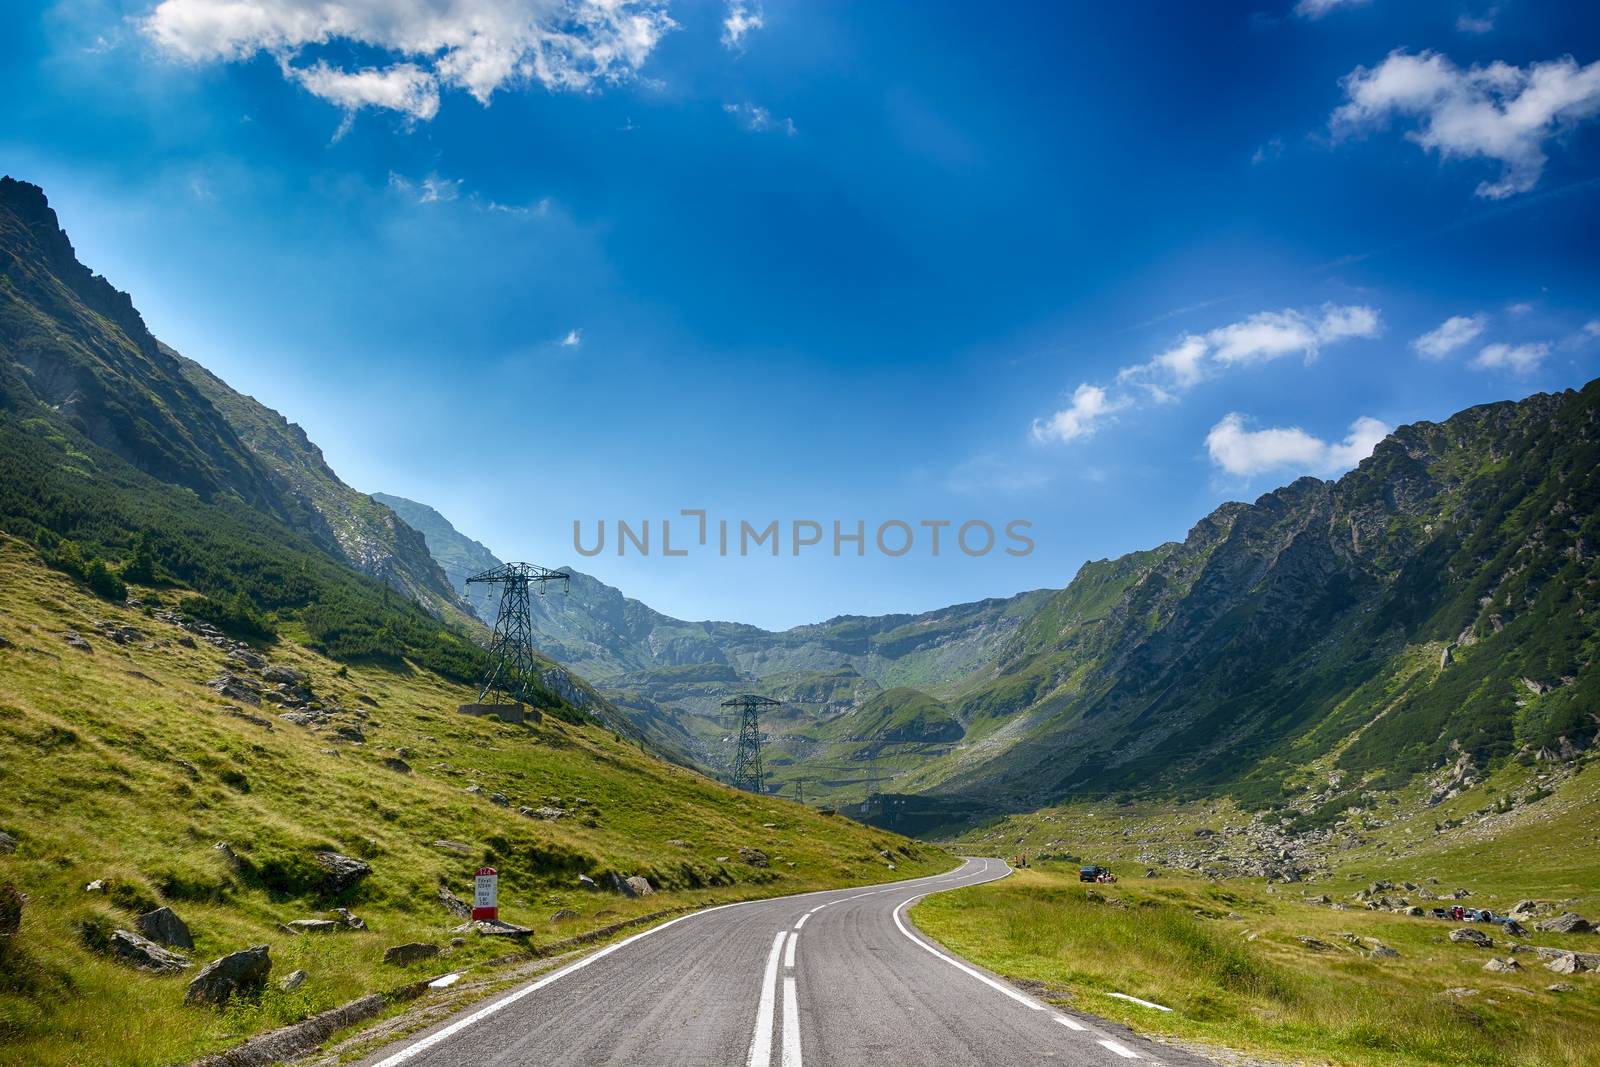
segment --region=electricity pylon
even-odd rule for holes
[[[468,578],[466,584],[500,585],[502,591],[499,610],[489,650],[490,664],[477,699],[480,704],[533,703],[532,695],[539,676],[534,656],[529,598],[531,585],[537,584],[543,596],[545,582],[570,580],[569,574],[526,563],[506,563]]]
[[[732,785],[759,794],[763,792],[764,784],[761,750],[763,743],[759,719],[759,708],[779,706],[780,702],[763,696],[745,694],[722,702],[721,707],[740,709],[740,726],[732,778]]]

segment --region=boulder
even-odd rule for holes
[[[289,667],[274,664],[267,666],[261,670],[263,680],[272,684],[282,684],[294,686],[304,686],[308,680],[308,676],[305,672]]]
[[[490,801],[497,806],[508,807],[512,804],[507,794],[496,792],[490,795]]]
[[[206,965],[189,984],[185,1003],[222,1005],[235,995],[248,995],[259,991],[266,983],[271,967],[268,945],[257,945],[219,958]]]
[[[259,690],[253,681],[248,677],[225,671],[205,684],[220,695],[235,700],[253,705],[259,705],[261,701]]]
[[[383,760],[383,766],[388,769],[399,773],[406,774],[411,773],[411,766],[404,760],[397,757],[390,757]]]
[[[597,882],[589,876],[584,874],[579,874],[577,879],[579,888],[587,890],[598,890],[599,886]]]
[[[578,918],[580,913],[571,909],[561,908],[554,913],[550,919],[550,923],[558,923]]]
[[[1512,958],[1492,958],[1485,963],[1483,970],[1501,973],[1513,973],[1522,971],[1520,963]]]
[[[1575,913],[1568,912],[1535,924],[1537,929],[1544,932],[1564,933],[1584,933],[1591,932],[1593,928],[1587,920]]]
[[[398,966],[405,966],[418,961],[436,956],[439,951],[438,946],[431,943],[415,942],[389,947],[384,951],[383,963]]]
[[[1475,929],[1465,927],[1452,930],[1448,938],[1453,942],[1473,945],[1479,947],[1487,948],[1492,946],[1492,940],[1480,931]]]
[[[0,855],[7,855],[15,852],[18,843],[16,838],[10,834],[0,830]]]
[[[456,896],[445,886],[441,885],[438,890],[437,897],[440,903],[452,914],[458,917],[465,918],[470,917],[472,909],[470,905]]]
[[[1330,949],[1330,945],[1323,941],[1314,937],[1302,935],[1297,937],[1296,940],[1305,947],[1314,951],[1324,951]]]
[[[334,737],[355,743],[364,743],[366,739],[363,731],[355,725],[347,724],[338,726],[334,731]]]
[[[626,879],[626,884],[633,889],[635,895],[642,897],[653,895],[655,891],[649,881],[644,876],[634,876]]]
[[[118,929],[112,933],[106,945],[107,951],[120,960],[140,969],[159,974],[171,974],[180,972],[190,966],[190,959],[180,954],[172,952],[139,934],[131,931]]]
[[[757,849],[745,847],[740,847],[738,851],[740,859],[752,867],[765,868],[770,866],[769,858],[765,853]]]
[[[1398,958],[1400,954],[1397,950],[1383,943],[1374,941],[1373,946],[1368,953],[1369,957],[1374,958]]]
[[[292,992],[304,984],[309,975],[302,969],[296,969],[282,979],[279,983],[279,988],[285,992]]]
[[[194,945],[191,933],[186,924],[168,907],[164,906],[138,917],[135,921],[135,926],[139,933],[151,940],[170,947],[192,950]]]
[[[630,899],[638,896],[638,892],[631,883],[631,879],[625,879],[614,871],[608,873],[606,877],[607,884],[613,891],[617,892]]]
[[[523,815],[542,820],[553,821],[566,817],[570,814],[568,810],[556,807],[546,806],[531,809],[527,808],[519,809]]]
[[[1567,993],[1575,991],[1576,987],[1569,983],[1559,982],[1550,985],[1546,987],[1547,991],[1555,993]]]
[[[1600,953],[1575,952],[1570,950],[1544,947],[1539,947],[1535,950],[1542,959],[1551,960],[1563,956],[1570,955],[1574,957],[1583,970],[1600,971]]]
[[[68,631],[62,635],[63,641],[70,647],[83,652],[92,654],[93,650],[92,645],[78,633],[74,631]]]
[[[311,933],[328,934],[335,933],[343,928],[343,924],[331,920],[306,918],[291,920],[283,925],[290,932],[298,935]]]
[[[1546,969],[1554,973],[1563,974],[1573,974],[1580,973],[1586,969],[1573,953],[1565,953],[1556,957],[1546,964]]]
[[[329,851],[321,851],[314,853],[315,861],[328,872],[325,884],[327,891],[333,894],[340,894],[352,888],[372,873],[371,866],[360,860]]]
[[[346,908],[340,907],[333,910],[339,916],[345,927],[354,930],[366,930],[365,921]]]

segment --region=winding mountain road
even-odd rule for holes
[[[634,935],[367,1057],[362,1067],[593,1067],[604,1064],[728,1067],[853,1067],[857,1065],[967,1067],[1037,1064],[1197,1067],[1211,1061],[1137,1038],[1117,1024],[1056,1009],[949,953],[914,929],[904,913],[921,896],[1006,877],[1011,870],[998,859],[970,859],[952,873],[867,888],[828,891],[721,906],[687,915]]]

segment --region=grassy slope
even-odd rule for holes
[[[1260,879],[1207,880],[1185,874],[1142,878],[1151,846],[1179,844],[1201,826],[1223,829],[1240,818],[1226,803],[1172,809],[1079,805],[1006,822],[989,842],[1033,849],[1049,846],[1111,865],[1124,880],[1099,892],[1128,906],[1090,902],[1070,863],[1046,863],[999,884],[930,898],[913,912],[919,925],[961,953],[1012,977],[1044,983],[1048,995],[1147,1032],[1281,1056],[1344,1064],[1578,1065],[1592,1063],[1600,1040],[1600,975],[1554,976],[1531,951],[1517,954],[1523,973],[1495,974],[1481,969],[1490,956],[1505,956],[1509,939],[1492,927],[1493,951],[1448,942],[1448,923],[1367,910],[1352,901],[1348,912],[1314,902],[1323,893],[1338,902],[1372,880],[1440,880],[1435,892],[1469,889],[1468,904],[1505,910],[1519,898],[1545,899],[1593,917],[1600,909],[1600,764],[1589,764],[1540,801],[1497,815],[1490,805],[1538,771],[1508,767],[1461,795],[1429,809],[1405,797],[1397,818],[1373,821],[1347,841],[1326,876],[1311,884],[1270,886]],[[1600,952],[1600,936],[1528,933],[1522,943]],[[1347,943],[1345,933],[1376,939],[1400,951],[1399,958],[1367,958]],[[1170,1016],[1109,998],[1116,990],[1172,1006]],[[1333,948],[1317,952],[1297,942],[1300,936],[1316,937]],[[1558,981],[1577,987],[1572,993],[1548,991]],[[1463,998],[1444,992],[1461,987],[1479,991]],[[1433,822],[1463,824],[1435,834]]]
[[[0,784],[0,827],[21,841],[14,855],[0,857],[0,881],[13,881],[29,895],[21,935],[0,954],[0,1064],[166,1063],[227,1046],[246,1034],[402,981],[505,953],[507,944],[470,941],[443,961],[400,970],[380,964],[383,948],[416,939],[445,944],[456,920],[434,901],[440,880],[467,896],[473,869],[486,860],[502,870],[502,916],[535,928],[539,945],[636,915],[678,906],[922,874],[949,866],[947,854],[780,801],[737,793],[640,753],[595,727],[577,727],[548,718],[531,730],[459,716],[453,708],[472,694],[427,672],[339,665],[285,639],[266,651],[271,660],[306,670],[318,695],[368,710],[365,744],[340,743],[278,719],[271,731],[222,711],[223,700],[201,683],[222,669],[222,653],[205,644],[184,648],[180,629],[93,597],[69,578],[39,566],[32,550],[14,539],[0,543]],[[271,944],[275,978],[303,966],[311,977],[296,995],[269,993],[260,1004],[220,1013],[182,1006],[185,979],[148,977],[93,954],[78,940],[78,921],[100,915],[127,928],[138,909],[170,902],[197,935],[196,965],[249,944]],[[307,855],[319,846],[369,858],[375,873],[345,899],[330,899],[304,884]],[[319,916],[339,902],[366,918],[371,932],[296,939],[278,927],[290,918]],[[640,901],[576,889],[576,876],[646,874],[663,892]],[[463,791],[473,782],[535,808],[555,797],[575,815],[557,822],[535,821]],[[137,627],[146,639],[121,647],[94,632],[100,619]],[[257,874],[231,872],[212,845],[226,839]],[[768,871],[739,862],[740,846],[763,848],[773,859]],[[73,650],[59,636],[69,628],[89,636],[93,654]],[[403,747],[413,771],[400,774],[381,765]],[[83,891],[96,878],[112,883],[112,897]],[[435,846],[438,838],[466,842],[465,855]],[[876,853],[881,846],[899,850],[894,871]],[[573,909],[579,917],[552,926],[557,908]]]

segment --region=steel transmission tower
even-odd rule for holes
[[[500,585],[501,589],[500,605],[489,650],[490,664],[479,695],[479,704],[523,703],[532,704],[533,688],[539,676],[533,649],[530,604],[530,586],[537,584],[542,596],[545,583],[556,581],[569,582],[569,574],[526,563],[507,563],[468,578],[466,584]]]
[[[747,694],[724,701],[722,707],[740,709],[739,734],[732,779],[733,786],[760,794],[764,791],[764,781],[761,755],[762,741],[759,716],[760,708],[778,706],[781,702],[766,697]]]

